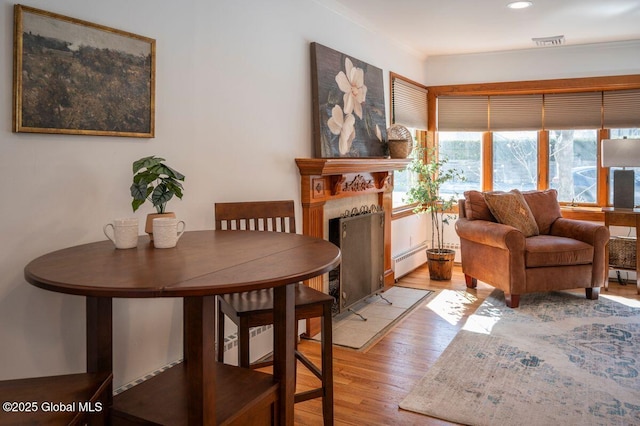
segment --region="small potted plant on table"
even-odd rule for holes
[[[461,172],[455,169],[445,168],[446,159],[438,159],[434,150],[428,150],[420,147],[416,152],[413,162],[408,166],[409,170],[415,173],[417,177],[416,181],[407,194],[407,202],[418,204],[413,211],[418,214],[429,213],[431,221],[431,244],[427,252],[427,258],[430,278],[434,280],[450,280],[452,276],[452,268],[455,255],[454,250],[444,248],[444,226],[449,224],[449,219],[453,218],[449,213],[457,201],[456,196],[446,197],[441,196],[440,191],[443,184],[456,180],[464,182],[464,177]]]
[[[139,159],[133,163],[133,182],[130,188],[131,194],[133,198],[132,203],[132,207],[134,212],[148,199],[156,209],[156,213],[149,214],[146,221],[145,230],[153,241],[153,219],[157,217],[175,217],[175,213],[166,211],[167,202],[175,196],[182,199],[183,195],[183,183],[185,176],[163,163],[164,158],[150,156]]]

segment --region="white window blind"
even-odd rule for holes
[[[640,90],[603,91],[536,95],[457,96],[438,96],[437,120],[439,131],[482,131],[539,130],[622,128],[640,128]]]
[[[426,130],[428,122],[427,105],[427,91],[425,88],[415,85],[400,78],[394,77],[392,81],[392,122],[408,127]]]
[[[488,127],[488,96],[440,96],[438,99],[438,131],[487,131]]]
[[[581,93],[553,94],[544,94],[544,129],[599,129],[602,125],[602,92],[585,92]]]
[[[489,103],[490,131],[525,130],[538,130],[542,128],[542,109],[543,99],[542,95],[506,95],[502,96],[490,96]]]
[[[604,128],[636,128],[640,127],[640,90],[624,90],[622,91],[605,91],[603,95],[604,119]]]

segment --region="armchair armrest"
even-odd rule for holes
[[[550,235],[565,237],[581,241],[596,247],[604,247],[607,243],[610,237],[608,228],[603,225],[596,223],[578,220],[563,218],[557,218],[551,226]]]
[[[525,238],[523,233],[511,226],[489,221],[460,218],[455,222],[455,228],[457,233],[460,238],[475,242],[481,244],[507,250],[519,249],[524,250]]]
[[[608,228],[602,225],[591,222],[561,218],[557,218],[551,226],[550,234],[575,239],[594,246],[594,251],[593,268],[591,280],[591,287],[600,287],[606,284],[608,272],[608,260],[606,257],[606,246],[610,237],[610,233]]]

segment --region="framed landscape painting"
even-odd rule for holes
[[[148,138],[154,137],[155,67],[155,40],[104,26],[20,5],[14,5],[14,86],[13,131],[18,132],[120,136]]]
[[[386,139],[386,121],[382,70],[350,56],[316,43],[311,43],[312,84],[314,127],[314,141],[316,157],[383,157],[387,156]]]

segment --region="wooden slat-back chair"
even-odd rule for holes
[[[295,357],[321,381],[321,387],[295,395],[295,403],[322,396],[324,425],[333,424],[332,329],[332,313],[333,297],[300,283],[296,285],[295,298],[296,338],[297,339],[297,321],[304,319],[321,317],[321,370],[296,349]],[[272,364],[272,361],[250,363],[249,352],[250,328],[273,324],[273,289],[262,290],[218,296],[218,327],[217,360],[224,363],[225,331],[225,316],[230,319],[238,326],[238,365],[247,368],[258,368]],[[265,201],[257,202],[216,203],[214,209],[216,230],[239,230],[285,232],[296,233],[294,201]]]
[[[215,219],[216,229],[253,230],[296,233],[294,201],[267,201],[263,202],[251,202],[215,203]]]

